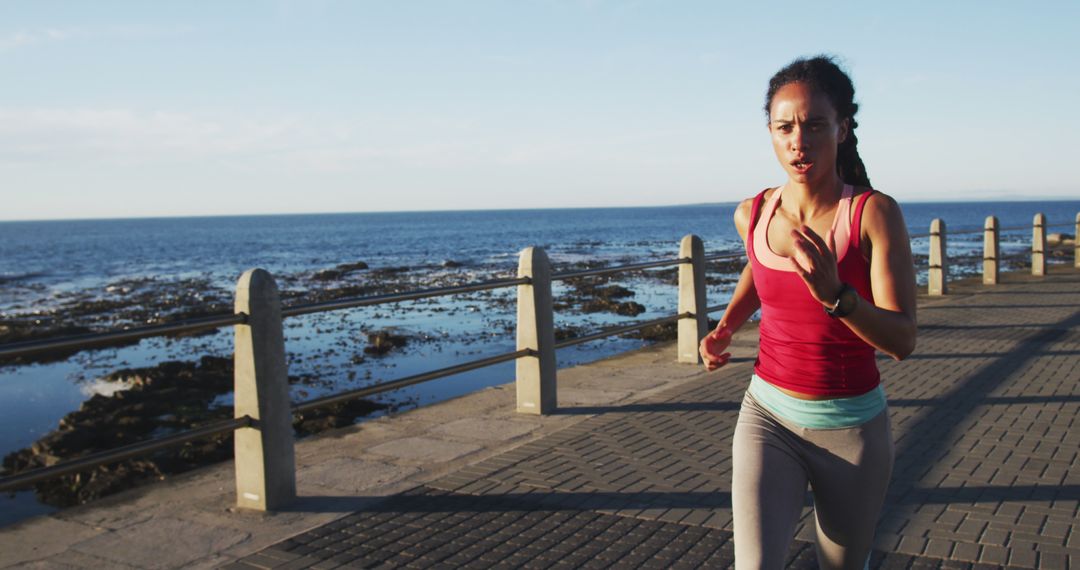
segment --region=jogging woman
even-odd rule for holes
[[[738,205],[734,218],[749,258],[721,323],[701,341],[700,351],[710,371],[727,363],[730,338],[760,307],[760,351],[741,408],[733,439],[733,500],[736,568],[782,568],[809,488],[813,493],[818,561],[821,568],[864,568],[892,470],[894,451],[886,402],[875,360],[875,349],[899,360],[913,352],[916,336],[914,268],[905,223],[895,200],[872,189],[857,148],[854,89],[850,78],[827,56],[796,60],[774,75],[768,87],[765,109],[774,150],[788,180],[781,186],[767,189]]]

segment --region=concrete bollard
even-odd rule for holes
[[[1080,268],[1080,212],[1078,212],[1075,219],[1074,238],[1074,267]]]
[[[1033,225],[1032,258],[1032,276],[1042,276],[1046,275],[1046,251],[1047,247],[1046,232],[1046,220],[1045,215],[1041,213],[1038,213],[1034,215]]]
[[[700,340],[708,333],[708,325],[705,284],[704,248],[702,240],[698,236],[690,234],[683,237],[680,243],[679,258],[690,258],[690,263],[679,264],[679,281],[678,314],[692,312],[692,316],[680,318],[678,322],[678,362],[698,364],[702,362],[698,348]]]
[[[947,294],[947,282],[948,268],[946,248],[946,223],[940,219],[933,219],[930,228],[930,240],[928,280],[928,294],[932,296],[939,296]]]
[[[520,357],[516,361],[516,376],[517,412],[532,414],[546,414],[554,412],[557,407],[556,368],[550,262],[544,250],[538,247],[529,247],[520,252],[518,277],[529,277],[532,283],[518,285],[517,326],[517,350],[530,349],[536,352],[535,356]]]
[[[1000,256],[999,235],[1000,226],[998,220],[995,216],[988,216],[985,221],[984,230],[983,284],[992,285],[999,284],[1000,269],[999,260]]]
[[[263,269],[251,269],[242,275],[237,283],[235,311],[249,315],[247,324],[235,325],[235,392],[234,401],[235,417],[249,416],[256,421],[254,426],[235,430],[235,469],[238,507],[263,511],[277,509],[293,501],[296,495],[296,481],[292,416],[287,383],[287,368],[279,297],[277,287],[271,275]]]

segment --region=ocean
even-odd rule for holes
[[[218,312],[231,310],[231,293],[238,275],[248,268],[262,267],[276,276],[285,304],[315,299],[318,288],[386,292],[513,276],[519,251],[526,246],[544,246],[556,271],[606,264],[622,264],[677,257],[679,239],[690,232],[703,238],[707,253],[738,252],[742,245],[731,223],[734,203],[671,207],[335,214],[18,222],[0,222],[0,326],[84,325],[96,329],[154,323],[204,302]],[[294,402],[513,350],[514,290],[509,289],[304,316],[285,321],[290,373],[305,378],[291,387]],[[204,336],[147,339],[135,345],[83,351],[61,361],[0,366],[0,456],[28,446],[56,427],[59,420],[95,394],[108,395],[126,387],[103,379],[117,369],[150,366],[165,360],[196,360],[203,355],[230,356],[231,330]],[[997,215],[1002,226],[1024,228],[1002,234],[1003,257],[1020,259],[1030,247],[1032,217],[1044,211],[1054,232],[1071,233],[1080,200],[1043,202],[902,203],[910,234],[925,234],[933,217],[945,219],[950,232],[981,229],[987,215]],[[675,312],[676,292],[667,273],[640,273],[612,281],[628,288],[643,311],[635,316],[585,312],[573,300],[573,291],[567,284],[555,284],[556,300],[569,299],[557,313],[556,326],[575,334],[613,324],[666,316]],[[386,394],[383,400],[403,410],[513,380],[512,362]],[[614,337],[559,351],[559,366],[570,366],[643,346],[641,339]],[[953,275],[980,272],[981,233],[950,236],[950,255],[958,258]],[[36,503],[27,492],[0,500],[0,524],[52,509]],[[410,339],[407,345],[378,358],[364,353],[367,333],[389,329]],[[708,304],[725,303],[734,285],[733,273],[709,281]],[[925,265],[926,237],[912,240],[916,263]],[[360,262],[368,267],[327,276],[325,271]],[[213,406],[231,406],[231,395],[222,395]]]

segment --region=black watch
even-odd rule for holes
[[[857,291],[847,283],[842,283],[841,289],[833,306],[824,308],[825,312],[831,317],[836,318],[842,318],[851,314],[857,306],[859,298]]]

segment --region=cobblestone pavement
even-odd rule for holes
[[[582,422],[285,541],[235,563],[235,568],[430,567],[729,567],[732,563],[730,484],[732,430],[752,363],[740,362],[641,402],[622,406],[562,409],[559,413],[591,415]],[[898,455],[871,562],[871,568],[1080,568],[1080,429],[1080,273],[1065,272],[1042,279],[1017,276],[1008,284],[921,302],[919,349],[904,362],[879,361],[889,400]],[[815,568],[812,504],[810,494],[789,557],[789,567]]]

